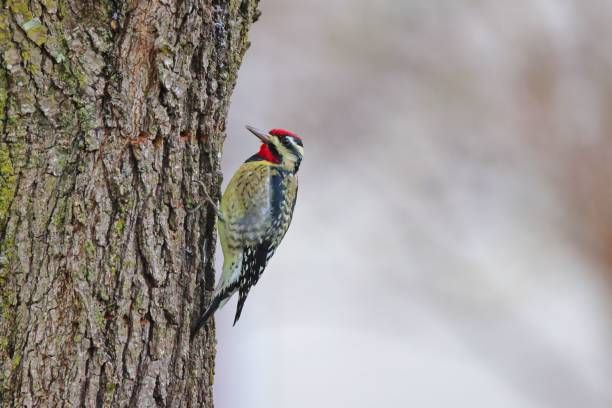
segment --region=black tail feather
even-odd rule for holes
[[[247,288],[240,288],[239,293],[239,297],[234,321],[233,326],[235,326],[240,317],[242,310],[249,292],[250,288],[250,286],[245,287]]]
[[[210,317],[216,312],[220,305],[227,297],[231,296],[236,288],[237,283],[235,283],[227,287],[226,287],[215,295],[212,300],[211,303],[206,310],[200,317],[192,328],[190,336],[190,340],[193,340],[198,331],[204,326]]]
[[[212,302],[206,310],[200,317],[192,328],[190,338],[192,340],[200,329],[214,313],[217,310],[222,299],[219,297],[215,297]]]

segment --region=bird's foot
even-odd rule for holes
[[[204,195],[205,200],[211,205],[217,216],[220,221],[224,222],[224,219],[220,210],[216,202],[212,199],[208,193],[206,185],[200,180],[197,180],[197,183],[202,187],[202,191]],[[194,212],[198,210],[202,204],[198,204],[194,209],[190,210],[190,212]]]

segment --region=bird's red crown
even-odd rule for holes
[[[290,136],[294,137],[298,139],[302,139],[299,136],[292,132],[284,129],[278,128],[274,128],[269,131],[269,134],[279,137],[286,136]]]

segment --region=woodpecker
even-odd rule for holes
[[[257,283],[267,264],[289,228],[296,200],[298,188],[297,174],[303,157],[303,143],[301,138],[294,133],[283,129],[271,129],[267,134],[250,126],[245,127],[262,141],[258,152],[246,160],[233,176],[221,198],[220,208],[216,208],[219,224],[218,228],[224,259],[222,276],[213,294],[211,303],[192,328],[191,339],[214,312],[225,304],[234,293],[238,292],[239,296],[234,321],[234,326],[239,319],[249,291]]]

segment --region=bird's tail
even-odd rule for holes
[[[245,302],[250,289],[250,287],[245,287],[247,288],[241,288],[239,291],[239,299],[237,305],[234,322],[233,321],[233,326],[235,326],[239,319]]]
[[[205,311],[199,318],[195,324],[192,327],[190,338],[192,340],[203,325],[204,326],[210,317],[221,307],[226,303],[237,288],[237,283],[218,289],[213,296],[211,303]]]
[[[207,321],[209,317],[213,315],[218,308],[220,304],[220,299],[217,297],[215,297],[204,313],[200,317],[192,328],[190,338],[192,340],[200,329]]]

